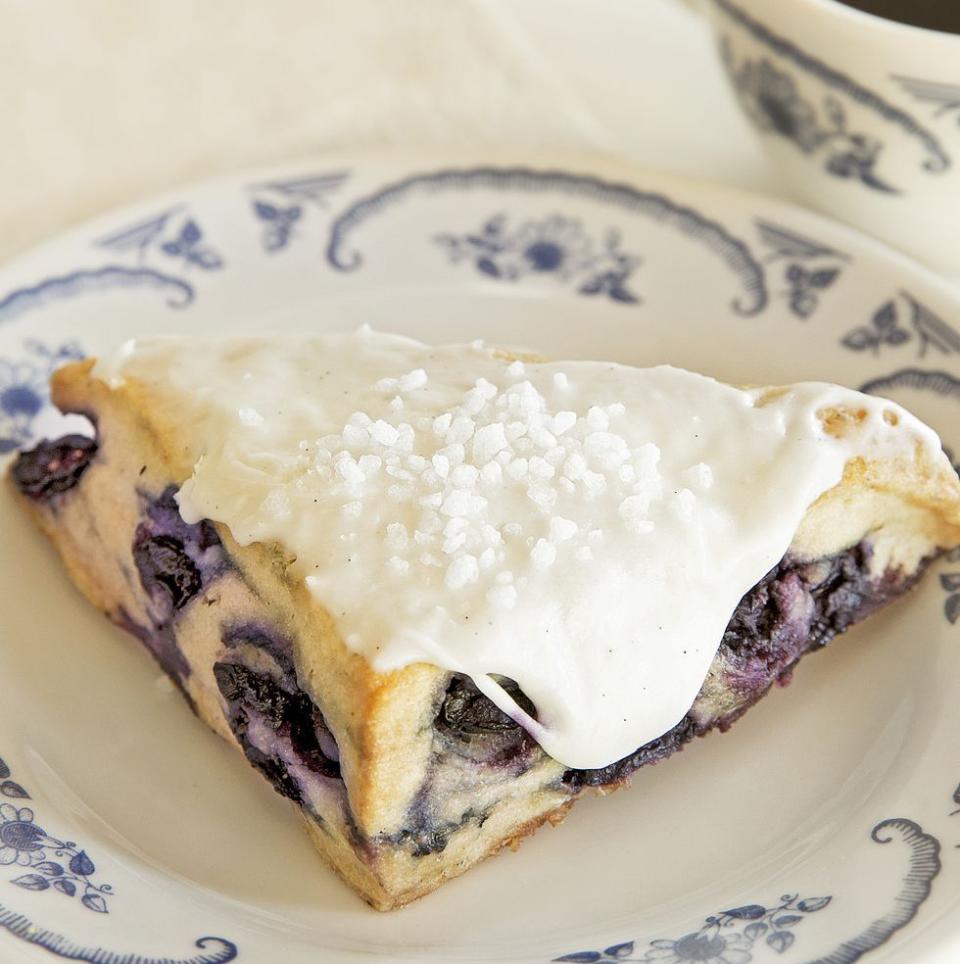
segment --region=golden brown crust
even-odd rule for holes
[[[569,800],[518,824],[508,836],[496,840],[480,852],[471,854],[469,860],[463,859],[451,863],[445,862],[442,870],[434,874],[423,875],[419,864],[414,873],[404,873],[408,868],[396,867],[391,882],[392,887],[400,886],[400,890],[388,890],[381,881],[372,878],[362,869],[358,870],[354,861],[337,859],[336,848],[329,837],[323,835],[309,820],[306,824],[314,844],[326,857],[344,882],[362,894],[367,902],[375,909],[382,911],[399,909],[428,894],[443,884],[454,879],[479,862],[502,853],[506,848],[515,853],[525,839],[531,836],[543,825],[560,826],[576,800]],[[404,890],[402,882],[408,884]],[[414,858],[420,862],[424,858]]]

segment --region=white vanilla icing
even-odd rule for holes
[[[742,390],[669,366],[643,369],[598,362],[526,363],[507,360],[482,344],[436,347],[363,329],[352,334],[231,339],[151,338],[130,343],[102,370],[114,386],[127,377],[147,383],[180,412],[195,468],[179,494],[180,513],[190,523],[207,517],[226,524],[239,544],[275,540],[296,557],[294,569],[336,621],[345,643],[383,671],[422,661],[469,675],[498,706],[526,726],[548,753],[567,766],[594,769],[614,762],[677,724],[694,703],[738,600],[783,556],[809,504],[840,480],[846,459],[861,453],[889,454],[921,443],[940,448],[934,433],[896,405],[835,386],[804,382],[765,397],[764,390]],[[840,439],[824,432],[818,410],[848,405],[867,414],[857,430]],[[489,674],[513,678],[535,704],[540,721],[530,720]]]

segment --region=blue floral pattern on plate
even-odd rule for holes
[[[304,208],[299,203],[288,206],[276,204],[263,200],[254,200],[252,204],[255,215],[264,223],[262,242],[265,251],[272,252],[284,249],[294,235],[295,224],[302,218]]]
[[[930,349],[945,355],[960,353],[960,333],[907,291],[901,291],[883,302],[873,314],[868,324],[855,327],[842,337],[841,344],[849,350],[858,352],[871,351],[876,354],[885,348],[898,348],[909,344],[916,347],[918,357],[923,358]]]
[[[177,236],[161,243],[160,248],[167,256],[174,258],[181,258],[188,267],[194,266],[207,271],[223,268],[223,262],[221,256],[204,242],[204,232],[194,219],[188,219],[181,227]]]
[[[649,942],[649,949],[641,953],[633,941],[616,944],[601,951],[579,951],[553,959],[566,964],[611,964],[615,961],[657,962],[664,964],[746,964],[754,960],[755,946],[760,943],[780,955],[792,947],[796,939],[794,928],[812,914],[824,910],[832,901],[832,896],[804,897],[789,894],[781,897],[778,905],[771,907],[759,904],[744,905],[706,917],[701,927],[676,939],[657,939]],[[933,879],[941,872],[940,842],[914,822],[903,818],[892,818],[877,824],[869,835],[873,842],[883,845],[899,840],[907,848],[908,866],[892,909],[869,924],[864,931],[839,944],[831,954],[809,964],[851,964],[886,942],[912,919],[929,896]]]
[[[0,802],[0,865],[31,869],[30,873],[18,875],[10,882],[30,892],[52,890],[71,898],[79,894],[82,905],[91,912],[108,914],[107,899],[113,891],[109,884],[97,884],[91,879],[96,869],[92,859],[72,841],[62,841],[49,835],[35,820],[33,809],[18,806]],[[0,758],[0,777],[4,781],[0,788],[5,796],[29,799],[29,795],[23,787],[12,780],[9,766]]]
[[[124,253],[135,252],[140,263],[144,261],[152,249],[158,250],[168,257],[182,260],[187,267],[196,267],[206,271],[217,270],[224,267],[224,261],[218,251],[209,245],[203,229],[196,219],[185,212],[179,204],[159,214],[112,232],[95,240],[94,246]]]
[[[548,276],[561,283],[569,284],[580,295],[602,295],[616,302],[628,304],[636,303],[639,299],[626,285],[631,275],[640,262],[640,258],[622,251],[620,233],[611,228],[600,241],[586,233],[580,221],[557,214],[538,220],[528,220],[513,228],[506,214],[497,214],[486,221],[480,230],[461,234],[442,233],[435,238],[453,263],[468,261],[481,273],[496,280],[513,281],[532,275]]]
[[[255,185],[251,188],[255,196],[251,203],[254,214],[263,225],[261,240],[264,251],[272,253],[284,250],[296,235],[296,229],[305,217],[307,204],[323,209],[327,207],[330,196],[338,190],[349,175],[345,170],[318,175],[275,180]]]
[[[17,361],[0,358],[0,454],[8,453],[28,442],[33,436],[33,424],[47,404],[49,396],[48,380],[52,372],[66,362],[83,358],[82,350],[76,342],[67,342],[52,349],[37,340],[28,340],[25,345],[27,357]]]
[[[944,602],[944,616],[951,624],[955,624],[960,618],[960,571],[954,570],[947,572],[941,572],[939,578],[942,589],[948,594]],[[952,550],[946,554],[945,559],[947,563],[952,564],[960,563],[960,548]],[[957,793],[960,794],[959,787]]]
[[[402,201],[424,196],[435,196],[439,191],[490,190],[500,192],[547,192],[614,205],[632,214],[648,218],[697,242],[722,261],[740,284],[743,293],[733,300],[732,308],[739,315],[759,314],[769,302],[764,272],[746,243],[717,221],[659,192],[645,191],[628,184],[613,182],[592,175],[553,170],[540,171],[525,167],[484,167],[447,169],[413,175],[385,186],[371,194],[356,200],[332,221],[327,247],[327,262],[339,272],[357,271],[363,264],[363,256],[357,248],[347,248],[348,240],[370,219]],[[605,286],[618,285],[622,290],[622,282],[593,278],[598,294]],[[541,264],[547,264],[549,257],[545,247],[540,249]],[[460,235],[461,249],[465,237]]]
[[[780,261],[785,262],[783,266],[783,277],[786,287],[773,293],[784,298],[793,314],[803,320],[810,318],[819,306],[821,297],[838,279],[849,257],[836,249],[816,241],[798,232],[762,219],[757,219],[756,224],[761,243],[771,251],[764,260],[767,265]]]
[[[796,939],[793,929],[808,915],[824,909],[831,901],[831,897],[800,898],[796,895],[783,895],[776,906],[768,907],[758,904],[745,905],[708,916],[700,928],[677,939],[660,939],[651,941],[646,951],[637,948],[635,942],[628,942],[597,951],[579,952],[554,959],[567,964],[603,964],[607,962],[657,962],[661,964],[686,964],[690,962],[709,962],[713,964],[746,964],[753,960],[752,950],[756,942],[761,941],[778,953],[788,950]]]

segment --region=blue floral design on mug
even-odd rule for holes
[[[777,68],[769,58],[745,59],[738,66],[734,64],[729,44],[723,44],[723,59],[735,90],[746,112],[759,131],[781,137],[791,142],[804,154],[822,156],[824,171],[836,177],[855,180],[867,187],[881,192],[898,193],[898,189],[879,175],[876,170],[884,146],[882,142],[852,128],[842,104],[836,97],[825,96],[819,110],[812,101],[801,96],[796,80],[789,72]]]
[[[899,188],[877,175],[876,168],[887,147],[903,155],[902,148],[921,148],[921,169],[930,175],[948,171],[954,162],[937,135],[908,112],[849,75],[797,45],[790,37],[780,35],[731,0],[713,0],[714,6],[723,11],[734,33],[722,37],[721,48],[724,64],[749,116],[761,131],[778,134],[793,142],[802,152],[814,156],[825,146],[826,173],[855,180],[877,191],[899,193]],[[883,142],[867,136],[848,123],[843,103],[870,121],[881,120],[901,142]],[[762,46],[766,54],[756,61],[745,60],[738,68],[734,62],[731,36]],[[800,95],[796,80],[801,77],[818,89],[831,92],[821,100],[822,109]],[[792,74],[773,66],[773,57],[782,65],[790,64],[797,72]]]

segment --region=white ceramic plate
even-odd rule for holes
[[[791,688],[770,695],[726,736],[710,736],[664,765],[638,772],[631,791],[582,802],[560,831],[549,830],[401,912],[378,916],[341,885],[316,855],[289,809],[237,755],[192,717],[143,651],[74,593],[48,547],[0,493],[0,957],[4,961],[67,959],[111,964],[397,960],[742,964],[778,960],[825,962],[956,960],[960,952],[960,700],[960,557],[938,564],[916,595],[803,663]],[[103,218],[0,270],[0,448],[6,452],[63,426],[46,401],[46,376],[63,359],[102,350],[138,333],[345,328],[364,322],[436,341],[483,338],[533,346],[548,354],[683,365],[741,383],[823,378],[890,395],[939,428],[947,445],[960,445],[960,302],[928,273],[848,230],[777,202],[582,160],[529,165],[459,161],[325,163],[210,183]]]

